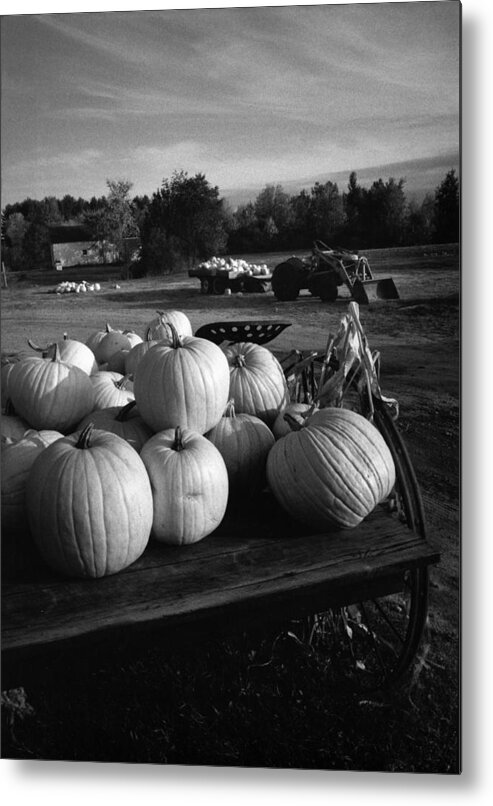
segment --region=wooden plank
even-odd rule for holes
[[[271,528],[258,535],[250,534],[248,525],[232,534],[218,533],[192,546],[175,548],[151,544],[141,558],[122,573],[99,580],[65,580],[49,572],[19,581],[6,581],[2,591],[2,644],[4,657],[69,642],[89,640],[107,640],[119,634],[127,636],[145,629],[175,628],[196,621],[240,617],[262,610],[272,611],[323,600],[330,604],[331,589],[340,601],[342,590],[349,602],[352,590],[405,569],[437,561],[438,555],[425,541],[395,519],[379,511],[357,528],[329,534],[305,536],[294,534],[284,535]]]

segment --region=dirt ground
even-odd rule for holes
[[[460,277],[457,247],[432,250],[375,251],[370,257],[375,277],[393,276],[401,298],[394,301],[375,301],[360,309],[360,318],[371,348],[381,353],[381,383],[383,394],[399,400],[400,412],[398,423],[410,453],[423,495],[430,541],[441,551],[441,562],[432,572],[429,617],[430,660],[436,667],[449,670],[443,684],[455,686],[457,704],[460,555],[459,507],[460,485]],[[101,292],[58,295],[51,292],[61,276],[33,276],[36,284],[15,283],[2,290],[1,352],[14,352],[27,349],[27,336],[41,343],[59,338],[63,332],[82,341],[108,321],[113,327],[134,329],[141,334],[157,309],[178,309],[187,313],[195,330],[207,322],[238,320],[276,320],[291,324],[270,346],[283,353],[293,348],[323,350],[330,332],[335,332],[349,301],[345,291],[334,304],[326,304],[304,292],[294,302],[278,303],[272,293],[216,296],[201,295],[198,281],[187,276],[123,281],[116,276],[103,282]],[[77,279],[91,279],[89,270],[69,270]]]

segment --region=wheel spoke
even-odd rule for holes
[[[360,605],[362,612],[367,624],[368,632],[369,637],[374,649],[375,655],[380,666],[380,668],[384,676],[384,680],[386,677],[386,665],[384,660],[381,654],[380,650],[372,624],[367,612],[364,601]]]
[[[390,619],[378,600],[374,599],[376,600],[371,600],[373,604],[394,634],[401,644],[404,644],[406,639],[406,635],[402,636],[397,629],[394,623]]]

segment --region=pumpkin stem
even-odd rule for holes
[[[145,341],[152,341],[152,328],[149,326],[147,329],[145,336]]]
[[[227,402],[223,415],[225,417],[230,417],[234,418],[236,416],[235,411],[235,406],[234,399],[232,398]]]
[[[107,321],[105,328],[106,332],[109,333],[113,331],[113,329]]]
[[[126,385],[126,384],[129,380],[131,376],[129,375],[125,375],[119,380],[115,381],[115,387],[121,390],[125,389]]]
[[[90,422],[80,433],[78,439],[76,443],[75,447],[79,449],[86,449],[90,447],[90,441],[94,428],[94,423]]]
[[[298,431],[302,429],[303,425],[298,422],[292,415],[286,412],[284,415],[283,419],[289,424],[291,431]]]
[[[172,447],[173,450],[180,451],[184,449],[183,440],[183,436],[182,431],[180,426],[177,426],[175,430],[175,440]]]
[[[168,322],[162,322],[171,330],[172,341],[171,345],[173,349],[176,349],[182,347],[182,343],[175,327],[172,323]]]
[[[56,342],[51,345],[50,346],[50,350],[53,349],[52,362],[62,361],[61,360],[61,358],[59,346],[57,342]],[[50,357],[50,355],[47,356]]]
[[[245,358],[243,354],[239,354],[234,357],[233,362],[233,366],[239,367],[243,367],[246,366],[246,362]]]
[[[136,400],[131,400],[126,405],[122,407],[115,418],[116,421],[122,422],[126,421],[129,413],[134,408],[136,404]]]
[[[47,345],[43,347],[36,344],[32,339],[28,338],[27,340],[28,344],[31,348],[37,352],[41,352],[42,353],[48,351],[50,347],[52,347],[54,343],[50,344],[47,344]]]

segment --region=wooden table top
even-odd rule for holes
[[[357,601],[368,585],[409,569],[438,561],[438,554],[425,540],[380,507],[355,529],[307,535],[278,510],[268,497],[253,519],[240,516],[226,518],[220,528],[197,544],[181,547],[171,547],[151,541],[140,559],[120,573],[100,579],[74,580],[62,578],[39,563],[14,574],[5,573],[2,588],[2,656],[4,660],[63,645],[112,640],[124,635],[126,640],[137,633],[184,627],[191,624],[233,621],[257,613],[287,613],[300,608],[306,612],[317,612],[320,607]]]

